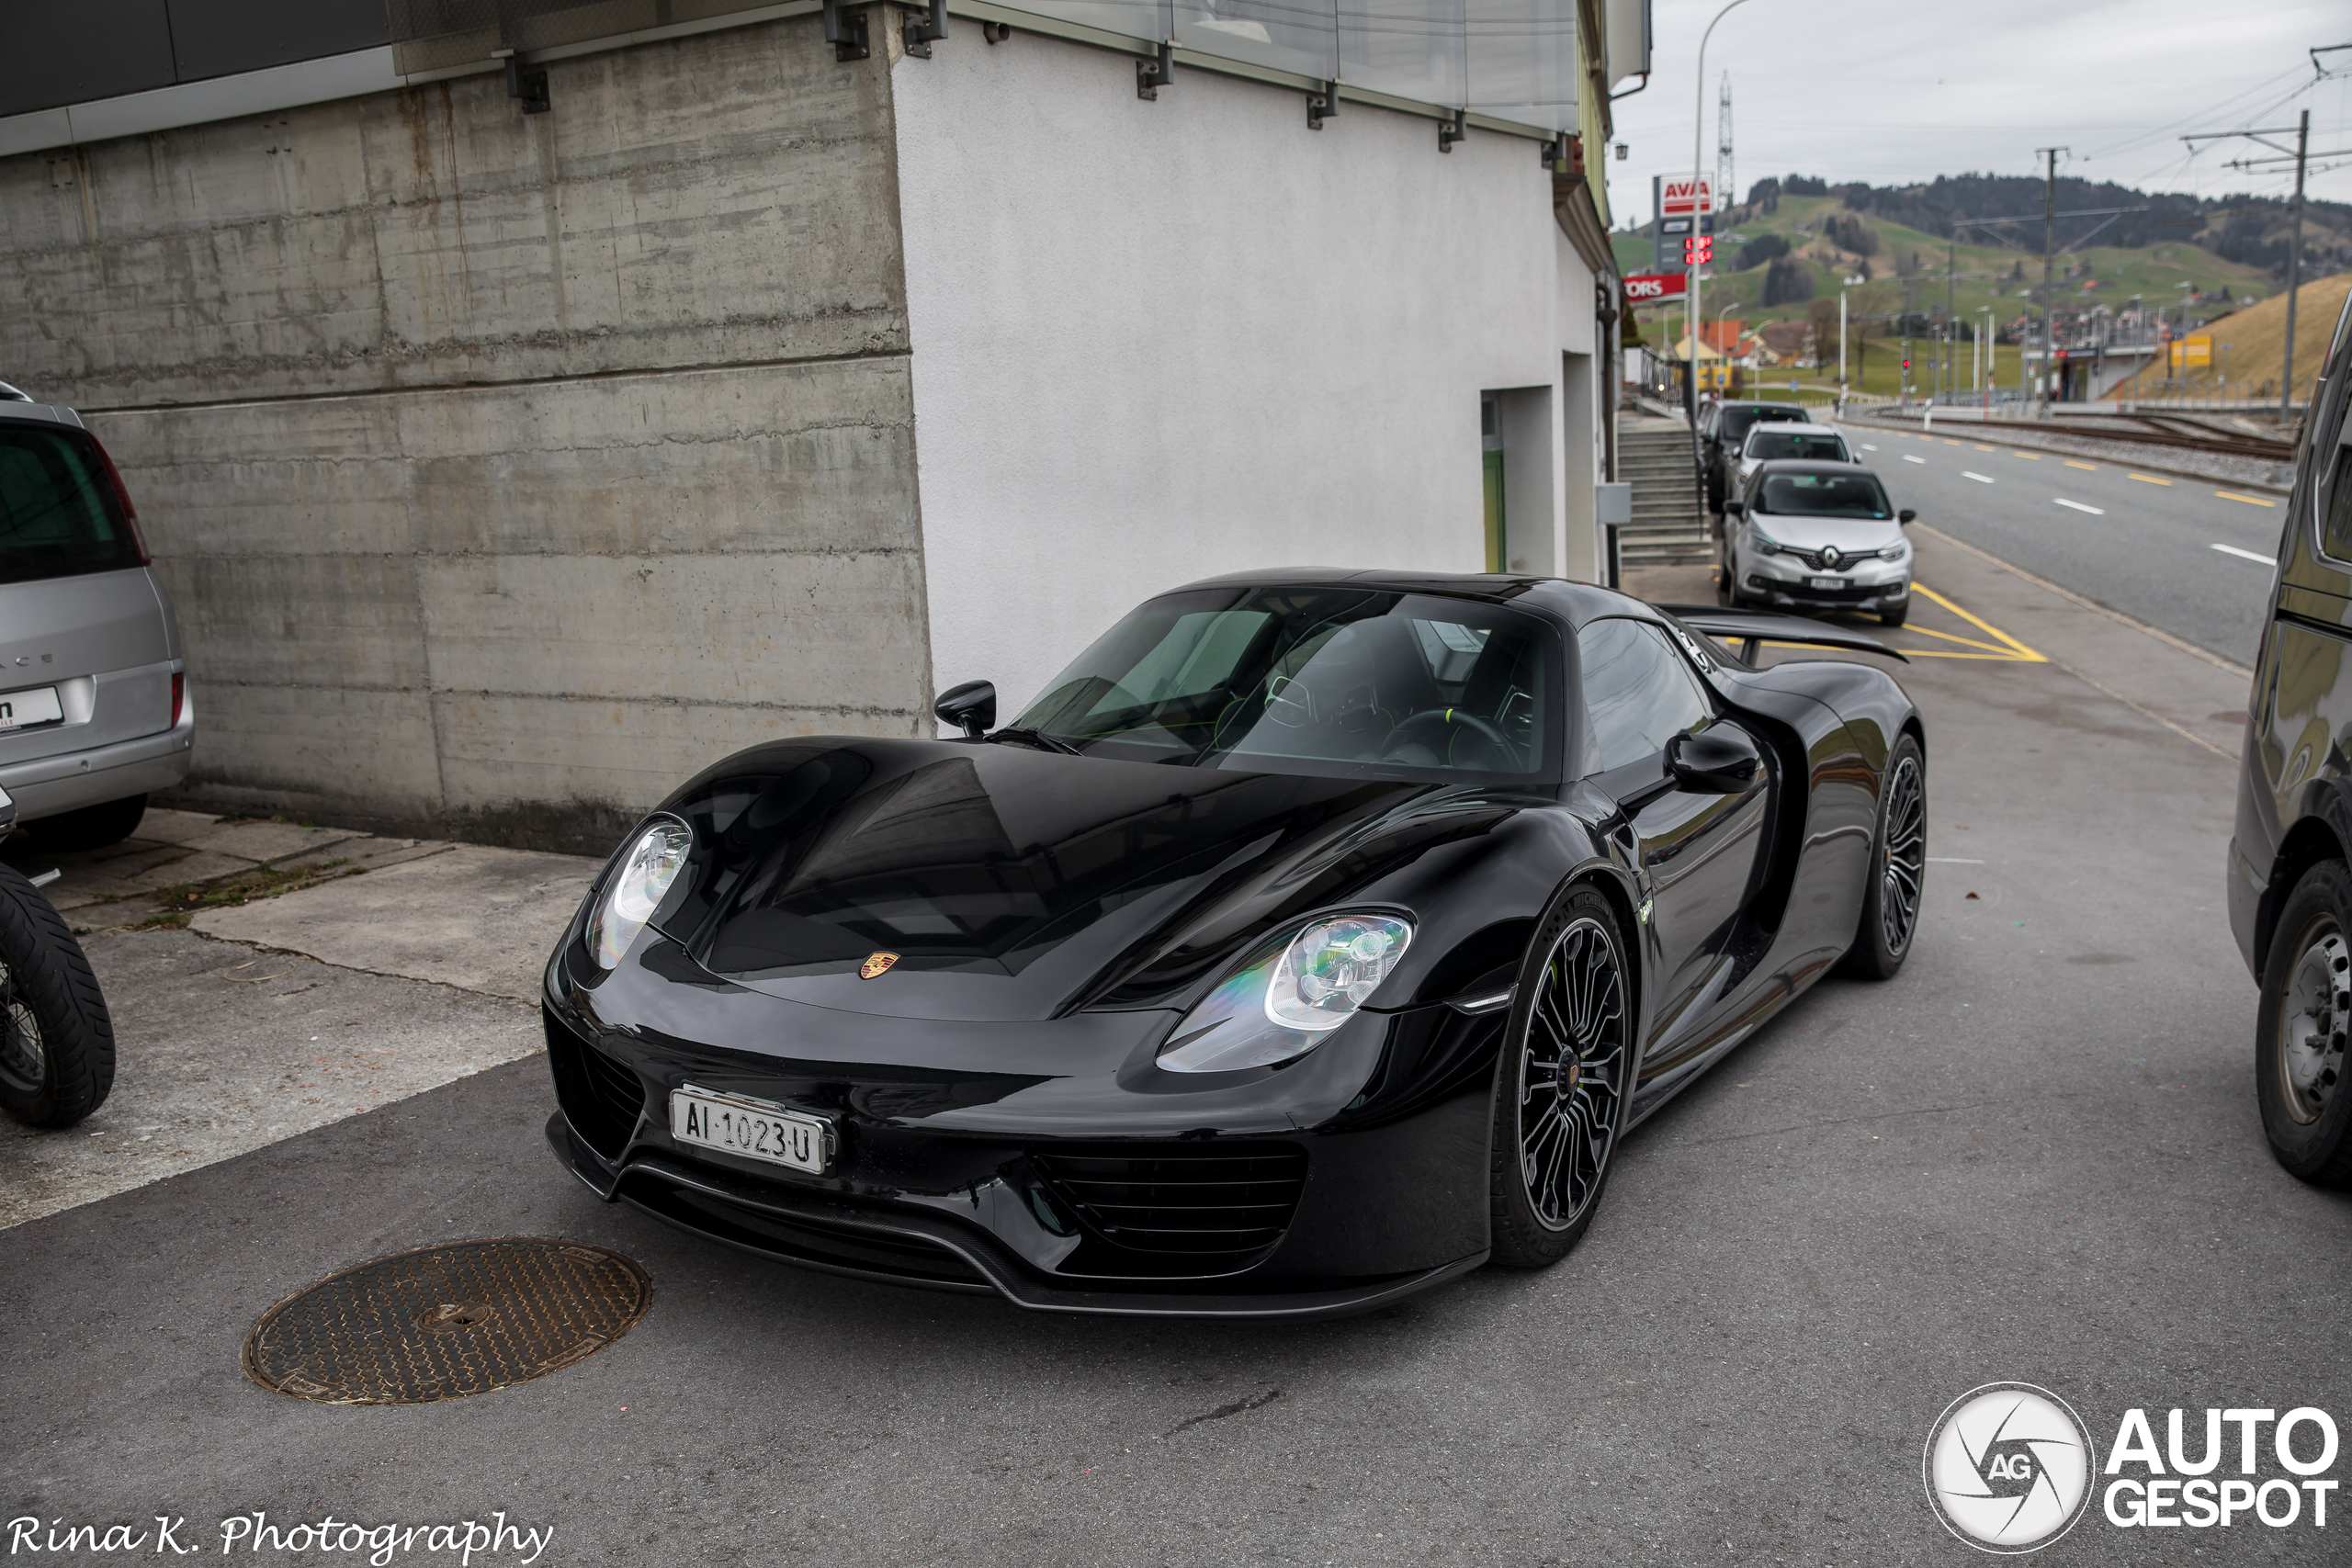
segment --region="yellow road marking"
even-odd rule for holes
[[[1928,598],[1997,640],[1986,642],[1916,625],[1905,625],[1905,630],[1952,643],[1971,651],[1943,649],[1909,649],[1902,650],[1908,658],[1934,658],[2014,662],[2049,662],[2048,658],[1915,581],[1912,591]],[[1767,640],[1763,646],[1785,649],[1813,649],[1815,645]]]
[[[2128,475],[2131,479],[2164,486],[2168,486],[2172,483],[2171,479],[2134,472]]]
[[[2040,455],[2012,449],[2009,455],[2030,460],[2040,460]]]
[[[1956,446],[1963,445],[1961,441],[1950,438],[1944,438],[1946,445]]]
[[[2096,470],[2098,465],[2070,459],[2065,461],[2065,466],[2080,469]]]
[[[1981,451],[1990,452],[1997,450],[1995,446],[1978,444],[1974,449]]]
[[[2225,491],[2214,491],[2217,497],[2268,508],[2276,506],[2275,501],[2258,498]]]
[[[2023,662],[2048,662],[2048,658],[2033,649],[1924,585],[1914,581],[1914,592],[1924,595],[1947,610],[1965,620],[1996,640],[2003,648],[1993,651],[1970,654],[1951,653],[1939,650],[1918,650],[1917,656],[1995,659]],[[1948,634],[1928,632],[1933,636],[1978,648],[1990,646]],[[1916,628],[1927,633],[1928,628]]]

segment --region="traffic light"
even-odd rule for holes
[[[1905,357],[1901,362],[1901,367],[1902,370],[1907,373],[1912,367],[1913,362],[1909,357]]]
[[[1686,239],[1684,243],[1686,266],[1701,266],[1712,263],[1713,240],[1709,236],[1692,236]]]

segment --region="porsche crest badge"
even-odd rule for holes
[[[879,976],[890,969],[900,959],[899,953],[879,950],[866,957],[859,966],[858,973],[861,978],[870,980]]]

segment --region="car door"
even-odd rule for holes
[[[1732,936],[1761,868],[1772,787],[1771,750],[1759,743],[1766,767],[1748,789],[1735,795],[1698,793],[1675,786],[1668,768],[1668,749],[1678,738],[1717,724],[1733,724],[1685,654],[1656,622],[1611,616],[1588,623],[1578,638],[1582,716],[1581,770],[1620,807],[1613,829],[1634,867],[1644,898],[1638,935],[1655,1000],[1640,1077],[1645,1081],[1687,1062],[1711,1042],[1706,1024],[1729,987]]]

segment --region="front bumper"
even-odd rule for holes
[[[1283,1072],[1203,1076],[1228,1083],[1174,1082],[1152,1065],[1168,1013],[1082,1013],[1033,1022],[957,1023],[855,1014],[789,1001],[704,975],[673,945],[656,938],[600,979],[580,974],[562,950],[548,967],[545,1025],[559,1107],[547,1130],[557,1156],[591,1190],[707,1238],[780,1261],[863,1279],[1000,1296],[1035,1311],[1303,1320],[1366,1311],[1480,1266],[1487,1255],[1487,1121],[1500,1016],[1469,1017],[1441,1006],[1360,1017]],[[830,1120],[838,1153],[823,1174],[805,1173],[673,1140],[668,1096],[686,1085],[763,1099]]]
[[[1750,600],[1778,607],[1885,611],[1907,604],[1911,590],[1909,563],[1847,573],[1809,572],[1799,563],[1784,566],[1781,558],[1742,558],[1739,562],[1742,593]],[[1834,588],[1815,587],[1811,579],[1838,576],[1841,584]]]

